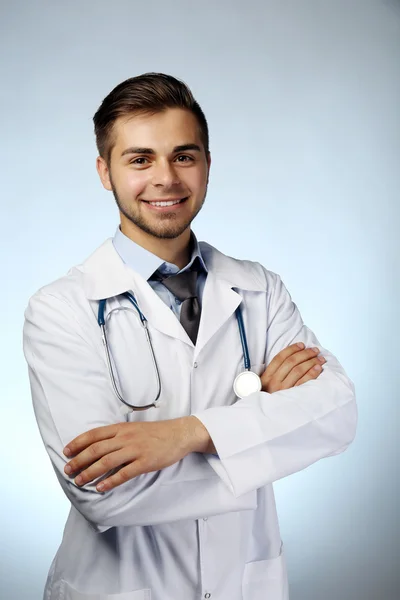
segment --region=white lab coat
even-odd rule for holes
[[[283,549],[271,483],[319,460],[344,451],[354,438],[357,418],[354,386],[335,357],[321,346],[313,333],[306,327],[279,276],[256,263],[229,258],[202,241],[200,247],[209,271],[203,295],[201,322],[195,348],[174,314],[141,276],[123,263],[109,239],[79,266],[65,276],[38,291],[29,301],[24,330],[24,351],[28,364],[34,408],[41,435],[60,483],[72,505],[60,547],[50,569],[45,592],[45,600],[245,600],[288,600],[288,584]],[[79,434],[96,427],[126,420],[160,420],[195,414],[209,430],[219,456],[193,453],[162,471],[142,475],[103,495],[95,491],[95,482],[80,488],[62,471],[67,461],[62,452],[65,445]],[[109,298],[106,311],[128,302],[117,295],[132,289],[148,322],[162,383],[160,407],[122,415],[121,404],[113,394],[97,320],[98,299]],[[260,392],[243,399],[235,398],[232,387],[235,376],[243,369],[243,356],[234,309],[241,303],[253,369],[260,374],[279,351],[296,341],[303,341],[307,347],[318,345],[327,360],[322,375],[306,384],[272,394]],[[132,404],[146,404],[155,397],[156,383],[144,334],[134,313],[120,310],[111,317],[109,332],[110,344],[123,394]]]

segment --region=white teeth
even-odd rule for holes
[[[179,201],[163,202],[150,202],[148,203],[154,206],[164,207],[167,206],[172,206],[181,202],[181,200],[177,200]]]

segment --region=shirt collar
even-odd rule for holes
[[[113,239],[113,245],[120,257],[126,265],[141,275],[145,280],[149,280],[156,270],[162,275],[175,274],[180,272],[178,267],[174,264],[164,261],[157,256],[133,241],[121,232],[119,225]],[[195,235],[192,230],[191,235],[191,240],[192,250],[190,262],[180,271],[190,270],[195,260],[202,270],[207,272],[207,268],[201,252],[199,244]]]
[[[68,273],[81,272],[83,279],[83,284],[86,297],[91,300],[96,301],[117,296],[132,289],[132,286],[140,285],[140,281],[146,281],[141,275],[128,267],[120,257],[114,246],[112,237],[108,239],[99,247],[81,264],[69,271]],[[206,242],[199,242],[201,253],[209,275],[213,275],[212,279],[223,280],[233,288],[264,292],[266,288],[266,277],[263,267],[257,263],[246,261],[241,261],[225,255]]]

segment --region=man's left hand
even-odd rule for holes
[[[64,471],[68,476],[80,471],[74,482],[81,486],[102,476],[115,469],[119,470],[97,485],[96,489],[102,492],[110,490],[139,475],[168,467],[182,459],[191,452],[209,452],[215,450],[206,429],[196,417],[191,416],[162,421],[119,423],[93,429],[75,438],[64,449],[64,453],[67,457],[74,456],[65,466]]]

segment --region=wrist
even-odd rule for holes
[[[188,453],[192,452],[209,453],[216,453],[216,450],[208,431],[201,421],[195,416],[192,415],[188,417],[183,417],[184,442]]]

